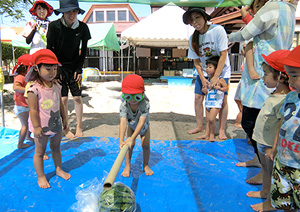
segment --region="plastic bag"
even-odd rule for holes
[[[72,205],[71,208],[73,211],[88,212],[98,212],[99,210],[98,202],[99,200],[99,195],[102,190],[103,182],[101,183],[96,177],[92,180],[87,182],[80,185],[76,190],[76,196],[77,202]]]

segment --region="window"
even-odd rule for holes
[[[104,11],[96,11],[96,22],[104,22]]]
[[[88,23],[92,23],[93,21],[93,12],[88,19],[87,22]]]
[[[131,22],[135,22],[135,20],[131,13],[129,13],[129,21]]]
[[[118,21],[126,21],[127,20],[126,17],[126,10],[123,11],[119,10],[118,13]]]
[[[114,22],[115,20],[115,11],[107,11],[107,22]]]

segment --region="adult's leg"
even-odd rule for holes
[[[149,165],[150,151],[150,128],[149,126],[146,132],[142,137],[141,135],[141,143],[143,151],[143,168],[145,172],[146,175],[149,176],[154,174],[154,172],[150,169]]]
[[[203,131],[203,105],[204,95],[202,92],[202,83],[199,76],[197,76],[195,86],[195,94],[194,107],[196,118],[197,127],[193,129],[188,131],[188,134],[195,134]]]
[[[81,137],[83,136],[82,129],[82,124],[83,108],[82,97],[80,96],[73,96],[74,103],[75,107],[76,118],[77,122],[76,132],[75,136],[77,137]]]
[[[62,96],[62,103],[63,103],[66,116],[66,120],[68,123],[68,96],[64,96],[63,98]],[[65,137],[69,139],[71,139],[75,137],[75,135],[71,132],[69,126],[68,128],[64,130]]]

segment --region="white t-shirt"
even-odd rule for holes
[[[193,59],[200,59],[202,66],[204,76],[207,76],[206,69],[206,60],[213,56],[220,56],[220,52],[221,52],[228,49],[228,42],[227,35],[225,30],[222,26],[213,24],[212,23],[209,27],[208,31],[204,34],[200,34],[199,38],[200,48],[200,52],[201,56],[198,56],[195,52],[192,47],[192,36],[190,36],[189,43],[188,58]],[[231,74],[231,70],[229,58],[227,52],[227,55],[223,70],[220,76],[220,77],[225,78],[230,78]]]

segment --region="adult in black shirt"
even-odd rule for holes
[[[82,88],[82,68],[86,54],[87,48],[87,41],[91,38],[88,26],[77,19],[77,14],[83,14],[85,11],[79,8],[78,1],[76,0],[60,0],[60,8],[54,11],[57,16],[60,12],[63,14],[61,18],[50,23],[49,26],[47,36],[47,48],[53,51],[62,65],[58,71],[58,78],[62,86],[62,99],[65,109],[66,114],[68,114],[68,94],[69,88],[74,101],[77,124],[75,136],[69,129],[64,129],[65,136],[68,138],[81,137],[83,136],[82,129],[82,124],[83,106],[81,94]]]

